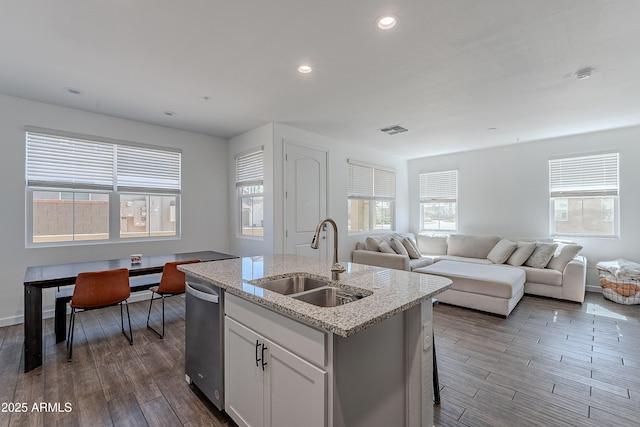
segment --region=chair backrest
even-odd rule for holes
[[[158,292],[167,293],[180,293],[185,291],[185,286],[186,278],[185,273],[177,269],[177,266],[183,264],[197,263],[201,260],[189,260],[187,261],[167,262],[163,268],[161,280],[158,288]]]
[[[130,295],[129,276],[129,272],[127,268],[119,269],[94,272],[86,272],[78,274],[72,298],[70,303],[71,307],[88,309],[105,307],[116,304],[127,299]]]

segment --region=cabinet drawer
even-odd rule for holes
[[[319,367],[325,367],[327,363],[326,346],[326,339],[328,332],[319,330],[287,317],[254,303],[231,294],[225,293],[225,314],[295,354]]]

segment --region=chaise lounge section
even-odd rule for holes
[[[513,310],[524,293],[577,302],[584,302],[586,275],[586,258],[577,254],[582,247],[568,242],[556,242],[550,239],[504,239],[497,236],[468,235],[464,234],[434,235],[403,233],[390,234],[367,237],[364,243],[359,242],[352,254],[352,262],[444,276],[452,279],[454,285],[450,289],[440,294],[438,298],[442,302],[506,316]]]

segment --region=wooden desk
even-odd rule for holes
[[[212,261],[237,258],[233,255],[212,251],[195,252],[153,256],[143,256],[141,263],[132,265],[129,257],[120,259],[105,260],[53,265],[28,267],[25,274],[24,283],[24,332],[25,336],[24,345],[24,371],[28,372],[42,365],[43,338],[42,327],[42,289],[68,285],[73,285],[78,274],[82,272],[108,270],[128,267],[130,276],[136,276],[161,273],[165,262],[193,260]]]

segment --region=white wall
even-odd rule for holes
[[[549,237],[548,159],[552,157],[578,155],[597,152],[616,151],[620,153],[620,226],[621,234],[619,239],[572,238],[584,247],[581,253],[588,258],[588,273],[587,284],[594,290],[599,289],[598,276],[594,266],[598,261],[625,258],[640,263],[640,224],[638,220],[640,209],[639,187],[640,183],[640,143],[640,127],[605,131],[483,150],[409,160],[409,209],[410,231],[419,232],[419,173],[457,169],[459,173],[459,228],[457,232],[475,234],[496,234],[502,236],[515,236]]]
[[[357,241],[365,239],[363,234],[347,235],[347,159],[350,158],[396,169],[397,177],[396,221],[397,229],[406,231],[408,224],[408,192],[405,184],[407,180],[407,164],[405,160],[359,146],[345,143],[279,123],[270,123],[229,140],[229,199],[231,252],[240,256],[248,256],[279,253],[285,253],[284,226],[284,146],[285,142],[327,150],[328,155],[327,214],[337,222],[339,233],[339,260],[344,261],[351,261],[351,252]],[[265,176],[264,180],[265,202],[265,239],[239,237],[239,209],[235,179],[234,155],[263,145],[265,149]]]
[[[274,224],[274,251],[278,253],[284,252],[284,196],[283,192],[284,170],[283,154],[285,141],[292,143],[325,149],[328,153],[328,181],[327,191],[328,195],[327,208],[328,215],[336,222],[339,232],[339,260],[344,261],[351,261],[351,252],[355,247],[357,241],[364,240],[364,236],[372,233],[347,234],[347,159],[351,159],[396,169],[396,229],[400,231],[407,231],[408,225],[408,192],[405,184],[407,180],[407,161],[403,159],[369,149],[362,145],[349,144],[320,135],[301,130],[297,128],[279,123],[274,123],[274,145],[273,150],[274,174],[274,217],[277,219]]]
[[[133,253],[148,255],[205,250],[229,252],[227,196],[227,142],[223,139],[91,113],[0,95],[0,143],[3,149],[0,159],[0,199],[2,203],[2,225],[0,233],[0,258],[3,272],[0,287],[2,294],[0,301],[0,326],[23,322],[23,286],[24,274],[27,266],[74,262],[125,257]],[[25,248],[25,126],[33,126],[82,134],[182,149],[182,238],[178,240],[137,243],[133,242],[96,244],[70,247],[40,248]],[[53,289],[43,292],[44,311],[53,309]]]
[[[231,253],[240,256],[248,256],[273,254],[273,224],[274,220],[273,213],[274,198],[273,193],[274,186],[273,181],[273,124],[270,123],[230,139],[227,162],[228,166],[228,172],[229,228],[229,236]],[[257,147],[264,146],[264,234],[263,238],[240,236],[240,206],[237,189],[235,183],[235,155],[257,148]]]

